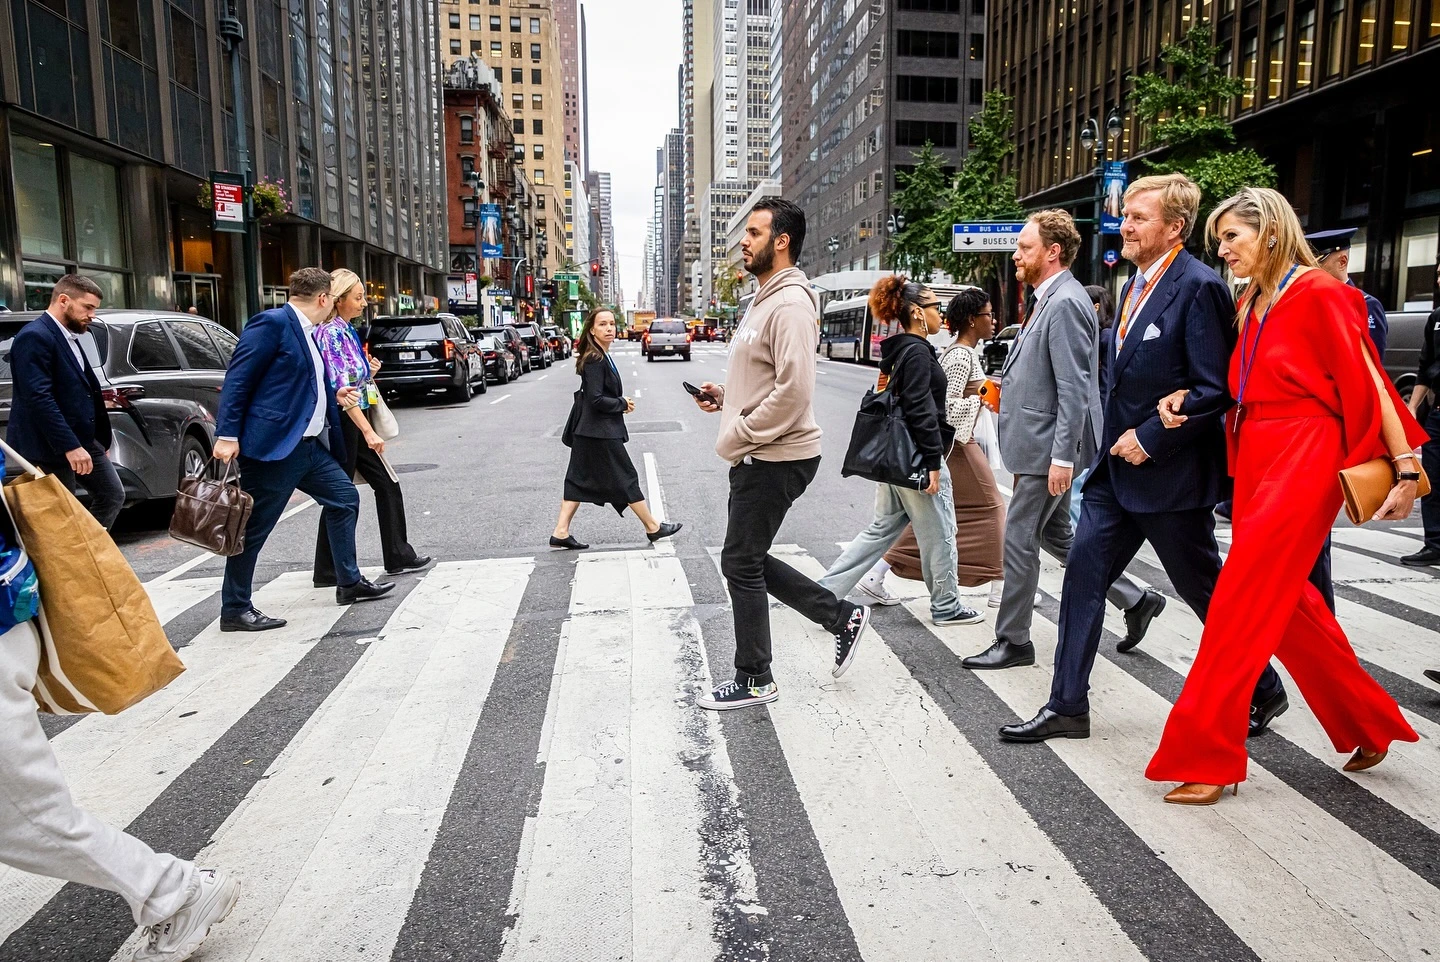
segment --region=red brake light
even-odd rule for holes
[[[443,342],[444,348],[444,359],[448,361],[448,360],[452,359],[454,352],[454,341],[447,339]]]
[[[101,395],[106,410],[123,410],[127,411],[133,409],[133,401],[145,397],[145,391],[142,386],[125,385],[102,389]]]

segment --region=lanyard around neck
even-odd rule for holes
[[[1250,326],[1254,319],[1254,303],[1252,299],[1247,311],[1247,315],[1240,348],[1239,388],[1237,398],[1237,405],[1243,405],[1245,393],[1263,332],[1269,315],[1280,299],[1289,282],[1298,270],[1299,264],[1291,267],[1280,283],[1274,296],[1259,320],[1254,341],[1247,354],[1245,342],[1249,337]]]
[[[1177,245],[1165,257],[1153,279],[1147,280],[1138,296],[1134,294],[1135,285],[1133,281],[1131,290],[1122,305],[1122,314],[1117,335],[1117,351],[1124,344],[1132,318],[1137,315],[1183,247]]]

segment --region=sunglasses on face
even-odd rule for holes
[[[923,310],[927,310],[931,308],[941,308],[941,303],[939,300],[930,302],[917,304],[916,306]]]

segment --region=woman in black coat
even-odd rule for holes
[[[659,522],[650,514],[639,484],[639,477],[624,445],[628,438],[623,416],[634,411],[634,402],[623,394],[623,382],[608,351],[616,336],[616,320],[611,311],[599,308],[588,315],[575,345],[576,368],[583,381],[566,427],[571,451],[564,487],[564,498],[550,542],[551,548],[582,549],[590,547],[570,535],[570,524],[581,503],[610,504],[622,515],[628,505],[644,526],[649,540],[655,542],[675,534],[681,527],[680,523]]]

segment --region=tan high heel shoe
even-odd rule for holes
[[[1197,806],[1215,805],[1220,799],[1228,786],[1231,790],[1231,795],[1238,795],[1238,783],[1230,786],[1212,785],[1201,783],[1184,783],[1163,797],[1166,803]]]
[[[1372,752],[1359,747],[1343,767],[1344,772],[1357,772],[1366,770],[1375,766],[1385,759],[1389,751]]]

